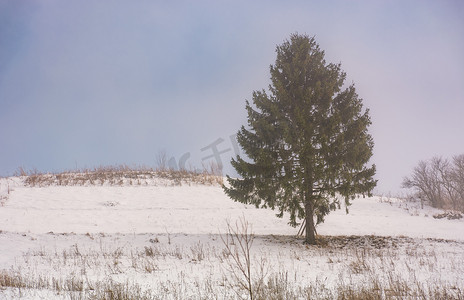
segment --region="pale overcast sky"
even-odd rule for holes
[[[437,155],[449,156],[464,153],[464,8],[463,1],[153,1],[0,1],[0,175],[11,175],[19,166],[42,171],[55,171],[112,164],[145,165],[154,166],[157,153],[163,149],[178,162],[182,159],[188,165],[197,167],[214,159],[210,157],[216,147],[228,173],[232,172],[229,161],[236,150],[231,138],[246,121],[245,99],[251,100],[252,91],[266,88],[269,83],[269,65],[275,62],[275,47],[296,32],[315,36],[329,62],[340,62],[370,111],[373,124],[370,130],[375,142],[373,162],[377,165],[378,193],[399,193],[401,181],[419,161]]]

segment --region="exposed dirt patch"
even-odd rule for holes
[[[335,248],[339,249],[347,247],[354,248],[354,247],[367,248],[379,249],[390,248],[396,248],[400,245],[408,243],[414,243],[414,239],[407,237],[376,236],[372,235],[360,236],[354,235],[349,236],[319,236],[318,238],[320,241],[318,246],[326,247]]]
[[[343,236],[326,236],[318,235],[316,238],[316,245],[305,245],[308,247],[339,249],[349,248],[376,249],[396,249],[402,246],[407,245],[421,244],[425,241],[429,243],[464,243],[452,240],[427,238],[423,239],[412,238],[403,236],[394,237],[390,236],[381,236],[369,235],[361,236],[357,235]],[[273,243],[290,244],[304,244],[304,237],[272,235],[270,236],[261,236],[265,241]]]
[[[449,212],[443,212],[445,213],[433,215],[433,218],[437,219],[441,219],[445,218],[449,220],[455,220],[463,218],[463,215],[459,212],[447,211]]]

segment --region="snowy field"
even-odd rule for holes
[[[230,201],[217,184],[202,184],[156,179],[135,182],[123,180],[116,184],[86,182],[81,185],[26,185],[24,177],[0,178],[0,299],[249,299],[251,294],[257,299],[448,299],[464,299],[464,220],[433,219],[440,211],[385,197],[361,198],[354,200],[348,215],[344,209],[331,213],[318,229],[320,246],[304,246],[301,237],[296,237],[298,228],[289,227],[287,215],[282,219],[275,217],[276,212]]]

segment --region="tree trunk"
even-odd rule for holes
[[[306,233],[305,238],[305,243],[313,245],[316,244],[315,235],[314,213],[313,203],[311,199],[307,198],[305,201],[305,221],[306,225],[305,230]]]

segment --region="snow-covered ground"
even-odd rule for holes
[[[103,284],[123,284],[125,291],[135,293],[149,292],[152,297],[166,299],[197,299],[212,298],[227,299],[247,295],[246,290],[237,286],[240,279],[233,276],[234,264],[223,240],[228,229],[245,220],[255,235],[252,247],[253,281],[258,282],[261,277],[270,294],[273,280],[280,284],[287,283],[288,292],[284,298],[333,297],[343,288],[359,291],[364,287],[370,288],[376,280],[381,281],[383,297],[398,284],[423,286],[417,290],[431,293],[440,286],[463,297],[464,275],[464,220],[434,219],[433,215],[441,212],[431,208],[421,209],[416,205],[399,200],[376,197],[355,199],[347,215],[344,209],[332,212],[317,229],[319,235],[324,236],[325,245],[309,247],[302,244],[301,238],[295,238],[298,228],[289,227],[287,215],[282,219],[277,218],[274,211],[233,202],[223,192],[220,186],[191,184],[172,185],[164,181],[153,181],[143,185],[119,185],[53,186],[35,187],[25,186],[22,178],[1,178],[0,183],[0,299],[18,298],[33,299],[96,297],[92,291],[104,289]],[[409,292],[398,289],[393,296]],[[41,281],[57,283],[39,285]],[[12,282],[14,277],[22,283]],[[235,249],[236,243],[228,246]]]

